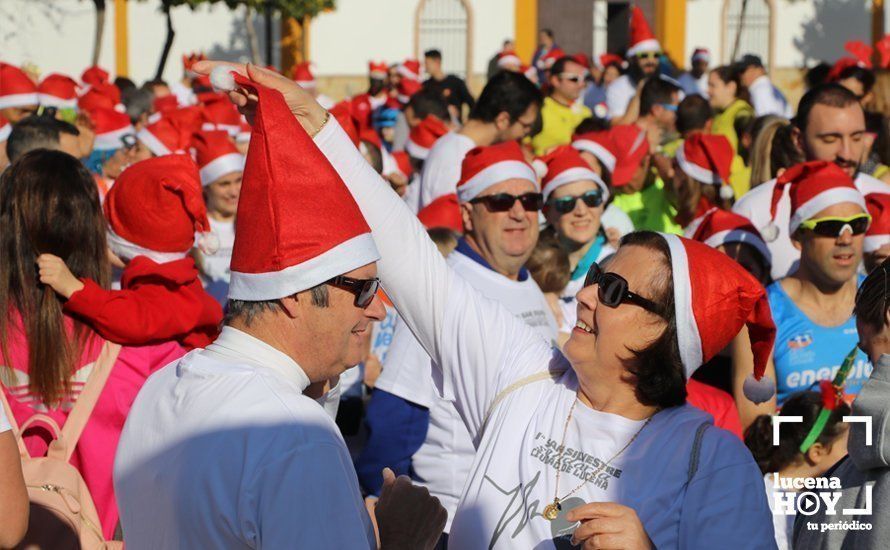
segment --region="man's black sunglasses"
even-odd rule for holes
[[[603,204],[603,195],[601,191],[597,190],[591,190],[581,195],[573,196],[566,196],[550,200],[547,204],[555,209],[558,214],[568,214],[574,210],[579,199],[583,201],[586,206],[591,208],[599,206]]]
[[[373,300],[379,288],[379,279],[375,278],[369,279],[358,279],[345,276],[337,276],[327,281],[326,284],[348,291],[354,294],[355,298],[354,305],[359,308],[363,309],[369,306]]]
[[[469,201],[472,204],[484,204],[488,211],[493,212],[504,212],[509,211],[518,200],[525,211],[540,211],[543,206],[543,195],[540,193],[526,193],[518,196],[506,193],[497,193],[490,195],[482,196],[474,198]]]
[[[585,279],[584,286],[587,287],[594,284],[598,284],[598,298],[601,303],[612,308],[617,308],[621,303],[626,302],[634,304],[664,318],[665,316],[660,306],[650,300],[629,291],[626,279],[614,273],[603,272],[598,263],[593,263],[590,268]]]

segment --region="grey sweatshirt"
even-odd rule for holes
[[[890,549],[890,355],[886,354],[880,358],[869,379],[864,385],[852,406],[853,416],[871,416],[872,445],[866,446],[866,423],[851,423],[847,458],[825,476],[839,478],[842,489],[833,490],[841,492],[835,515],[827,515],[823,505],[816,514],[809,516],[798,514],[795,522],[793,534],[793,548],[808,550],[845,550]],[[867,487],[871,487],[872,515],[843,515],[843,509],[864,509],[867,503]],[[854,528],[856,520],[861,524],[870,524],[871,530]]]

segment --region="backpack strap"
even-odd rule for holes
[[[90,374],[62,427],[60,437],[51,442],[47,455],[64,460],[69,461],[73,452],[99,398],[109,375],[121,349],[120,345],[106,341],[103,346]]]
[[[687,479],[687,485],[691,482],[698,469],[700,458],[700,454],[703,435],[706,430],[710,425],[710,422],[704,421],[697,429],[694,438],[690,456]]]
[[[567,369],[550,371],[550,370],[537,372],[515,381],[500,392],[491,403],[487,409],[480,433],[484,433],[488,421],[495,407],[510,394],[519,389],[532,383],[539,381],[558,378],[564,374]]]

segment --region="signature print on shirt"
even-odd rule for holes
[[[607,490],[611,478],[619,479],[623,471],[612,466],[606,465],[606,461],[583,451],[566,446],[560,457],[561,446],[559,442],[538,432],[535,437],[537,446],[532,449],[531,456],[554,469],[559,469],[562,473],[571,475],[580,480],[589,482],[600,489]]]

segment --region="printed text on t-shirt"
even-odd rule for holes
[[[600,489],[607,490],[610,478],[618,479],[621,475],[621,470],[606,464],[606,460],[601,459],[583,451],[562,445],[557,441],[538,432],[535,437],[536,446],[531,450],[531,456],[544,464],[580,479],[591,483]]]

